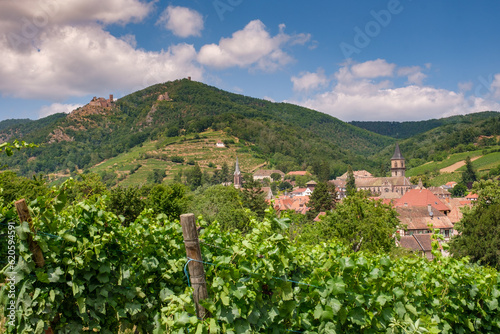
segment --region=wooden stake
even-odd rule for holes
[[[25,199],[20,200],[15,202],[15,206],[21,223],[24,222],[28,222],[32,234],[36,234],[28,208]],[[32,235],[28,234],[28,240],[29,248],[33,255],[33,259],[36,265],[41,268],[45,265],[44,256],[43,258],[43,253],[36,241],[34,241]]]
[[[20,220],[20,223],[24,222],[28,222],[30,230],[33,233],[28,235],[28,240],[29,248],[32,253],[33,259],[37,267],[44,267],[45,263],[42,251],[37,242],[33,240],[32,234],[35,234],[36,232],[34,228],[27,204],[24,198],[20,200],[15,202],[15,206]],[[53,330],[50,328],[55,326],[59,320],[59,315],[56,315],[55,320],[51,322],[51,327],[45,330],[45,334],[53,334]]]
[[[199,244],[197,229],[194,214],[190,213],[191,214],[184,214],[180,216],[180,221],[182,226],[183,234],[187,257],[196,261],[190,261],[188,265],[191,285],[194,290],[193,294],[198,318],[204,319],[205,317],[209,316],[209,312],[204,307],[199,304],[199,301],[208,298],[208,294],[206,284],[203,263],[197,261],[202,261],[200,245]]]

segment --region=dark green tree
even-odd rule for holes
[[[74,181],[74,185],[69,188],[67,192],[68,198],[70,201],[74,200],[79,201],[108,193],[107,187],[103,182],[100,175],[93,173],[87,174],[79,174],[79,180]]]
[[[149,181],[156,184],[160,184],[162,183],[165,176],[166,176],[165,171],[166,170],[160,169],[155,169],[149,174],[148,178],[148,182]]]
[[[472,188],[472,184],[476,181],[477,181],[477,174],[472,164],[471,160],[469,156],[468,155],[465,161],[465,170],[462,174],[462,183],[468,187],[469,189]]]
[[[369,198],[362,192],[357,192],[346,198],[340,203],[320,221],[308,227],[304,232],[304,238],[310,242],[327,241],[334,239],[338,239],[350,247],[354,251],[365,250],[373,252],[389,252],[395,245],[394,236],[399,225],[399,220],[397,217],[397,213],[390,205],[386,205],[379,201],[374,201]]]
[[[283,181],[279,183],[278,188],[281,191],[291,191],[293,188],[292,184],[291,184],[287,181]]]
[[[347,172],[346,186],[346,190],[347,196],[350,196],[356,193],[357,189],[356,187],[355,180],[353,173],[352,167],[349,164]]]
[[[202,185],[203,174],[199,166],[199,165],[196,164],[192,169],[186,172],[186,182],[189,187],[193,190],[197,188]]]
[[[281,176],[280,174],[275,172],[276,173],[272,173],[270,176],[273,181],[279,181],[281,180]]]
[[[334,208],[336,199],[335,188],[333,185],[329,185],[325,182],[319,182],[316,186],[313,192],[310,197],[308,204],[310,208],[307,214],[310,219],[314,218],[321,212],[326,212]]]
[[[229,182],[233,181],[232,180],[227,162],[224,162],[221,169],[220,176],[221,183]]]
[[[23,198],[29,201],[34,200],[38,197],[47,195],[50,190],[46,183],[46,179],[41,176],[35,176],[31,179],[25,177],[19,176],[15,173],[11,171],[0,172],[0,190],[1,188],[0,197],[2,198],[4,203],[9,203]]]
[[[474,184],[473,190],[478,193],[478,202],[471,208],[465,209],[462,220],[455,225],[456,230],[461,233],[454,237],[450,244],[451,253],[456,257],[461,257],[468,256],[474,262],[478,262],[492,266],[500,270],[500,181],[496,180],[483,180]]]
[[[200,188],[194,195],[194,198],[189,210],[196,215],[202,215],[205,220],[211,223],[215,221],[221,224],[223,230],[237,230],[245,233],[248,229],[249,219],[242,204],[241,196],[241,192],[233,187],[220,185],[215,185],[205,189]]]
[[[458,184],[457,184],[452,188],[450,192],[453,197],[464,197],[467,193],[468,189],[467,188],[464,184],[460,183]]]
[[[136,219],[139,214],[141,213],[145,206],[144,200],[141,197],[141,192],[139,188],[134,186],[130,187],[123,187],[119,186],[110,190],[109,201],[108,208],[117,215],[125,216],[125,221],[122,225],[127,226]]]
[[[322,161],[317,175],[320,182],[325,182],[329,180],[330,178],[330,167],[327,161]]]
[[[262,218],[264,217],[265,211],[267,204],[265,200],[265,195],[262,189],[260,182],[252,180],[253,181],[248,181],[244,183],[241,195],[242,197],[242,201],[243,205],[251,210],[257,217]]]
[[[190,198],[187,194],[186,186],[178,183],[167,185],[160,184],[153,186],[146,200],[147,207],[153,209],[154,214],[164,213],[170,220],[179,219],[180,215],[186,212],[187,207],[190,201]]]

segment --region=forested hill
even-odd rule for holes
[[[25,175],[35,172],[50,173],[63,170],[86,169],[125,152],[148,141],[155,140],[159,142],[170,137],[182,138],[187,135],[208,130],[220,131],[235,138],[240,145],[246,145],[252,154],[273,164],[273,161],[285,161],[290,166],[305,168],[309,166],[329,165],[331,171],[340,171],[350,164],[355,168],[368,168],[375,165],[365,158],[393,143],[394,139],[369,132],[322,113],[287,103],[274,103],[227,92],[201,83],[184,79],[152,86],[119,99],[109,108],[86,105],[67,115],[54,115],[37,121],[19,122],[0,131],[1,140],[19,139],[44,145],[39,148],[26,150],[5,161],[1,161]],[[159,99],[160,95],[165,96],[163,100]],[[168,98],[163,94],[168,93]]]
[[[473,114],[453,116],[445,118],[420,121],[394,122],[382,121],[353,121],[349,123],[355,126],[386,136],[392,137],[398,139],[406,139],[428,131],[445,125],[456,124],[471,124],[475,122],[495,117],[500,115],[500,112],[488,111]]]
[[[496,150],[500,137],[500,113],[486,112],[482,113],[453,117],[453,119],[462,118],[463,122],[450,122],[428,131],[403,140],[399,141],[399,145],[407,161],[406,168],[412,168],[431,161],[441,161],[447,158],[450,154],[466,152],[491,148]],[[388,147],[372,158],[375,160],[380,159],[380,162],[388,161],[393,153],[392,148]],[[465,121],[468,117],[469,121]]]

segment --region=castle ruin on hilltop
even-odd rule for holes
[[[110,94],[109,97],[109,99],[106,99],[102,97],[96,98],[98,97],[93,97],[93,99],[89,102],[89,106],[94,106],[108,108],[112,107],[114,102],[113,95],[114,94]]]

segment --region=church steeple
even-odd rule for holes
[[[241,188],[241,173],[240,171],[238,157],[236,157],[235,171],[234,174],[234,187],[237,189]]]
[[[394,177],[401,176],[405,176],[406,167],[405,166],[405,160],[400,151],[399,145],[400,144],[396,143],[395,151],[393,156],[391,159],[391,175]]]

